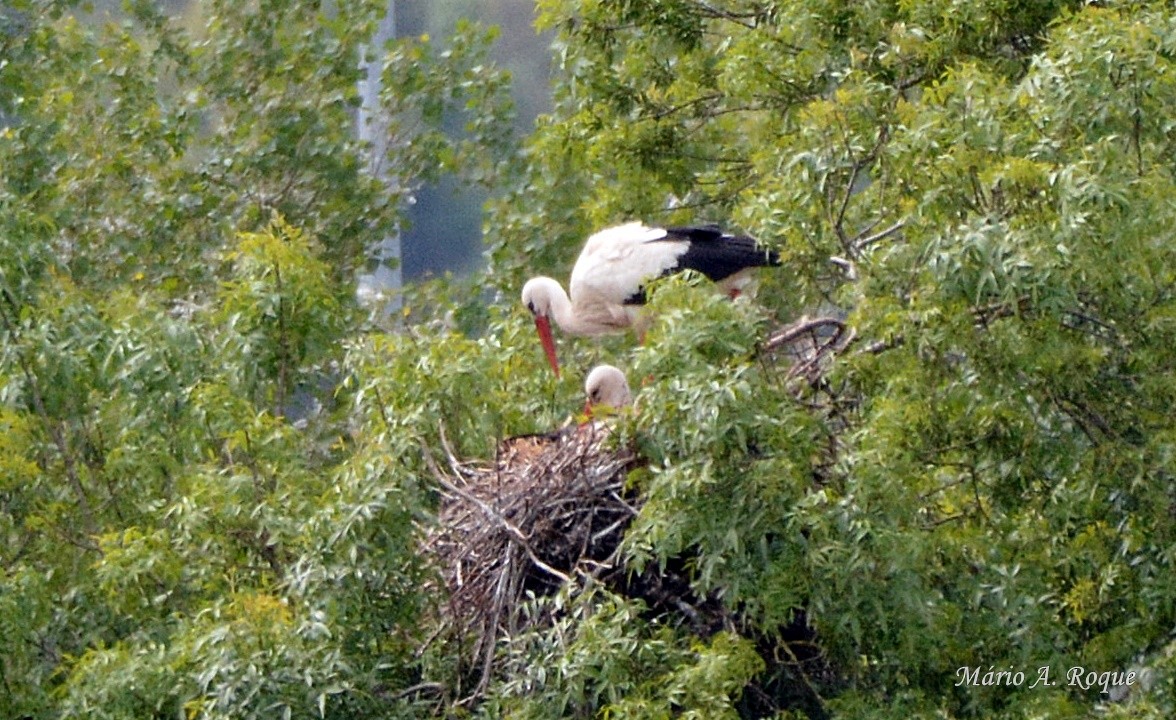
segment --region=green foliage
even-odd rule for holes
[[[284,412],[288,391],[297,385],[311,383],[326,370],[322,364],[334,355],[334,345],[349,326],[343,288],[331,282],[329,266],[312,255],[311,245],[302,233],[278,220],[268,233],[243,233],[237,247],[226,258],[233,266],[230,279],[223,283],[215,299],[217,321],[232,329],[225,341],[239,344],[238,353],[253,357],[255,363],[248,374],[226,379],[228,385],[239,387],[247,397],[263,378],[275,383],[273,401],[276,415]]]
[[[725,220],[779,248],[787,267],[764,275],[758,301],[783,322],[837,307],[858,338],[812,386],[754,358],[763,318],[674,282],[653,298],[660,317],[647,345],[620,362],[643,387],[627,431],[652,464],[632,481],[646,503],[625,540],[631,570],[686,568],[696,597],[719,597],[760,649],[789,647],[798,620],[813,633],[829,665],[808,675],[776,657],[752,682],[786,706],[741,704],[746,717],[791,709],[843,717],[1077,717],[1108,700],[1096,687],[1028,688],[1038,667],[1083,667],[1125,672],[1137,662],[1163,667],[1174,592],[1168,568],[1172,535],[1171,373],[1172,225],[1171,8],[1162,3],[874,2],[619,2],[551,0],[539,3],[541,26],[556,30],[561,73],[552,114],[528,141],[532,155],[520,189],[497,206],[490,251],[509,293],[526,274],[566,272],[587,229],[635,216],[666,222]],[[959,668],[1021,669],[1031,676],[1024,686],[962,686]],[[1171,712],[1159,680],[1110,714]],[[779,690],[782,681],[811,689],[806,706]]]
[[[0,715],[16,717],[789,717],[1169,717],[1173,715],[1174,519],[1176,270],[1173,254],[1173,9],[1161,2],[542,0],[537,24],[556,33],[556,103],[518,156],[511,154],[506,78],[484,60],[494,32],[463,24],[448,52],[419,37],[389,47],[384,103],[394,111],[388,160],[404,177],[392,194],[368,174],[351,132],[360,51],[383,4],[206,3],[188,27],[133,2],[126,23],[90,27],[71,16],[69,3],[29,0],[0,9],[0,633]],[[421,547],[438,505],[433,472],[447,446],[460,458],[492,458],[501,437],[557,428],[580,402],[581,371],[604,359],[626,368],[637,403],[608,422],[647,462],[628,482],[642,509],[626,531],[617,575],[587,577],[529,603],[528,625],[507,630],[480,703],[458,702],[461,643],[443,640],[443,586]],[[786,266],[762,272],[759,296],[728,303],[692,276],[654,283],[648,341],[559,339],[567,374],[551,378],[515,291],[529,273],[564,274],[586,232],[638,214],[657,222],[726,221],[778,248]],[[495,281],[415,287],[398,333],[372,332],[355,306],[350,281],[365,244],[396,224],[397,193],[451,169],[500,188],[487,234]],[[834,315],[847,341],[800,373],[764,343],[772,327],[805,315]],[[1067,682],[1070,667],[1147,677],[1123,688]],[[967,669],[1024,671],[1025,683],[965,684]],[[441,121],[458,113],[467,123],[464,137],[444,137]],[[679,583],[641,598],[650,577]],[[1046,665],[1056,685],[1029,687]]]
[[[0,118],[6,119],[0,144],[0,160],[5,168],[0,203],[5,208],[6,242],[23,238],[25,250],[6,259],[33,252],[37,266],[49,262],[68,268],[76,281],[90,284],[150,282],[172,297],[204,297],[213,279],[207,257],[240,227],[255,228],[277,212],[325,243],[325,256],[337,280],[349,278],[372,239],[395,225],[399,198],[363,169],[364,161],[353,131],[360,52],[384,3],[350,3],[327,14],[313,3],[240,3],[208,1],[196,10],[207,22],[193,29],[168,20],[151,3],[135,3],[128,9],[135,22],[102,24],[97,30],[60,11],[66,3],[31,2],[13,12],[12,33],[5,33],[6,65],[0,72]]]
[[[299,430],[283,415],[283,406],[266,410],[285,384],[341,358],[340,316],[328,270],[301,234],[280,222],[264,233],[245,233],[219,309],[186,317],[155,310],[151,298],[97,297],[60,283],[57,297],[6,315],[6,376],[5,533],[12,542],[5,560],[5,604],[15,611],[4,681],[14,690],[4,711],[45,713],[51,696],[64,716],[127,717],[188,711],[192,717],[270,716],[275,711],[318,717],[328,706],[346,713],[370,705],[376,689],[407,681],[406,659],[415,643],[403,631],[423,608],[413,523],[427,501],[386,449],[341,441],[339,420],[314,416]]]
[[[496,28],[483,28],[465,19],[458,21],[448,49],[440,50],[429,36],[397,40],[385,61],[384,70],[386,91],[383,100],[392,113],[393,123],[389,129],[389,164],[408,177],[434,181],[446,173],[457,173],[466,179],[490,185],[498,181],[515,145],[511,130],[514,110],[509,94],[509,75],[488,62],[488,52],[498,33]],[[442,124],[452,114],[463,118],[463,136],[455,139],[445,133]]]
[[[762,662],[747,640],[722,632],[706,643],[691,642],[669,627],[643,621],[641,605],[601,590],[591,590],[572,596],[564,594],[535,602],[534,611],[554,611],[561,616],[548,631],[525,636],[506,649],[506,679],[496,696],[482,710],[487,717],[550,718],[598,716],[612,718],[738,718],[732,705],[750,678],[762,668]]]
[[[385,3],[371,2],[324,10],[314,3],[203,3],[183,22],[166,18],[150,3],[129,3],[123,23],[79,21],[68,3],[33,1],[0,9],[0,467],[0,715],[7,717],[413,717],[415,697],[398,694],[420,680],[414,653],[429,633],[421,621],[436,605],[418,547],[434,498],[420,480],[419,444],[408,432],[387,444],[357,430],[375,406],[348,390],[374,381],[346,374],[364,364],[363,315],[355,306],[352,276],[366,245],[398,222],[398,196],[364,171],[363,148],[352,138],[360,53]],[[463,76],[485,46],[472,30],[449,56],[424,60],[431,85],[391,72],[388,79],[405,112],[461,85],[478,98],[468,111],[479,135],[501,137],[506,111],[480,107],[505,86],[480,87],[480,77],[498,78],[491,66]],[[409,407],[416,396],[409,363],[383,396],[391,407]],[[436,432],[440,413],[425,407],[419,424]]]

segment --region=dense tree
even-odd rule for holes
[[[464,24],[446,51],[419,37],[388,48],[386,105],[394,114],[391,162],[409,184],[452,169],[499,189],[487,226],[492,273],[464,286],[424,285],[408,297],[405,327],[377,332],[356,305],[350,283],[365,247],[395,222],[398,201],[367,175],[351,131],[359,53],[383,4],[208,3],[196,30],[134,2],[127,23],[94,28],[71,18],[70,3],[24,0],[0,13],[0,659],[0,715],[16,717],[706,717],[1169,717],[1173,711],[1174,395],[1173,133],[1175,13],[1162,2],[540,0],[539,27],[556,31],[554,109],[513,156],[505,79],[484,56],[493,35]],[[587,230],[636,215],[657,221],[722,221],[771,243],[787,262],[764,276],[757,302],[725,302],[686,277],[656,285],[649,342],[560,340],[571,369],[606,359],[627,369],[638,404],[612,422],[643,460],[626,482],[639,512],[626,530],[615,576],[571,572],[559,588],[538,584],[481,683],[445,622],[444,585],[423,540],[438,515],[437,457],[491,458],[501,437],[555,428],[579,401],[577,372],[556,381],[546,374],[515,293],[528,274],[564,274]],[[456,111],[467,117],[467,136],[454,140],[439,128]]]
[[[429,631],[420,618],[430,607],[416,529],[431,507],[427,489],[414,479],[415,435],[409,430],[387,437],[362,425],[363,413],[378,406],[398,423],[436,430],[431,418],[411,412],[415,389],[406,373],[381,396],[348,391],[379,347],[365,341],[366,315],[355,303],[354,274],[366,248],[394,222],[399,201],[366,173],[353,131],[360,52],[384,3],[351,3],[325,14],[316,3],[205,3],[198,24],[164,18],[149,2],[130,5],[124,22],[97,23],[75,19],[72,2],[9,2],[0,14],[0,418],[3,452],[0,468],[0,715],[7,717],[392,717],[412,715],[402,689],[420,680],[413,654]],[[428,168],[408,152],[451,150],[453,168],[465,167],[466,146],[483,148],[478,163],[490,167],[510,114],[497,71],[480,61],[490,34],[467,24],[444,55],[417,41],[392,49],[385,104],[394,114],[402,142],[392,155],[409,189]],[[446,107],[461,103],[475,95],[477,128],[451,148],[431,130]]]
[[[751,716],[791,708],[822,716],[1074,716],[1110,696],[1059,677],[1071,666],[1115,672],[1153,665],[1167,679],[1170,665],[1172,511],[1170,337],[1173,259],[1164,229],[1171,224],[1171,10],[1162,3],[828,3],[540,1],[540,25],[557,29],[562,74],[552,115],[533,137],[525,191],[505,197],[491,226],[494,261],[514,283],[521,267],[564,268],[586,229],[635,215],[674,222],[703,218],[733,223],[781,249],[788,268],[766,280],[759,299],[782,324],[820,313],[856,340],[829,344],[836,355],[816,377],[749,360],[764,330],[700,313],[666,315],[656,342],[626,360],[636,376],[655,378],[641,393],[634,430],[653,472],[637,481],[647,502],[626,539],[632,565],[688,563],[696,595],[719,597],[768,663],[730,705]],[[594,672],[576,639],[549,693],[523,693],[509,680],[501,688],[520,716],[558,716],[575,677],[597,677],[588,707],[610,714],[628,714],[638,690],[623,677]],[[1171,710],[1166,679],[1136,701],[1108,712],[1159,717]],[[1022,686],[961,685],[960,667],[1029,674]],[[664,697],[647,715],[705,711],[684,698]],[[1042,666],[1052,667],[1054,686],[1029,688]],[[821,663],[786,653],[816,644]],[[670,664],[717,662],[703,651]]]

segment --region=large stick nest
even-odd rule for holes
[[[618,549],[625,530],[639,506],[624,494],[626,474],[640,463],[629,448],[616,447],[605,424],[593,422],[544,435],[519,436],[503,442],[493,463],[465,462],[458,459],[443,440],[449,471],[432,464],[443,495],[439,522],[429,543],[448,590],[447,619],[458,636],[472,640],[471,658],[482,658],[479,692],[489,680],[496,640],[518,633],[523,598],[527,593],[548,594],[578,575],[596,578],[616,567]]]
[[[427,542],[448,590],[443,619],[453,638],[468,645],[461,674],[475,686],[466,701],[481,696],[491,679],[498,640],[513,637],[525,629],[524,600],[528,594],[545,595],[576,579],[599,580],[619,593],[644,600],[654,615],[671,615],[698,635],[707,636],[723,628],[734,629],[741,624],[738,611],[726,607],[718,597],[699,597],[692,589],[685,560],[638,574],[626,573],[618,549],[641,500],[626,492],[626,476],[643,462],[630,448],[619,446],[605,423],[593,422],[546,434],[519,436],[503,441],[493,462],[465,461],[456,456],[442,433],[445,462],[439,465],[426,447],[424,453],[443,495],[438,521]],[[774,332],[760,347],[761,357],[771,364],[785,364],[786,377],[812,389],[819,387],[828,364],[854,341],[853,333],[838,318],[803,318]],[[783,651],[802,676],[813,658],[800,658],[787,646]],[[780,639],[760,638],[768,655],[779,653]],[[802,618],[797,621],[797,637],[808,641],[810,634]]]

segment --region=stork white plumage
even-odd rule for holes
[[[691,227],[652,227],[639,222],[631,222],[600,231],[589,237],[571,273],[568,294],[556,280],[548,277],[534,277],[523,287],[522,300],[532,314],[547,358],[558,377],[559,367],[550,325],[552,319],[565,332],[581,335],[597,335],[621,332],[635,325],[641,335],[644,329],[640,310],[645,301],[644,286],[650,279],[691,269],[700,272],[717,283],[721,291],[736,296],[748,284],[751,268],[781,264],[778,255],[748,236],[727,234],[715,225]]]
[[[594,367],[586,377],[584,389],[586,397],[585,413],[590,413],[595,407],[603,407],[618,409],[632,404],[632,395],[624,373],[619,369],[611,365],[604,364]]]

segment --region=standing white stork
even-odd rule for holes
[[[631,222],[600,231],[589,237],[572,271],[569,284],[570,296],[555,279],[537,276],[526,283],[522,292],[522,300],[532,314],[547,358],[558,377],[559,368],[550,326],[551,318],[566,332],[582,335],[597,335],[620,332],[638,323],[639,335],[645,329],[639,325],[640,306],[646,302],[644,287],[649,280],[689,269],[700,272],[716,283],[723,292],[736,297],[750,280],[750,270],[756,267],[780,265],[777,252],[761,247],[753,237],[725,233],[716,225],[689,227],[651,227],[639,222]]]
[[[628,406],[632,403],[632,395],[625,376],[621,370],[612,365],[602,364],[592,369],[586,377],[584,390],[586,395],[585,413],[590,413],[594,407],[605,407],[616,409]]]

